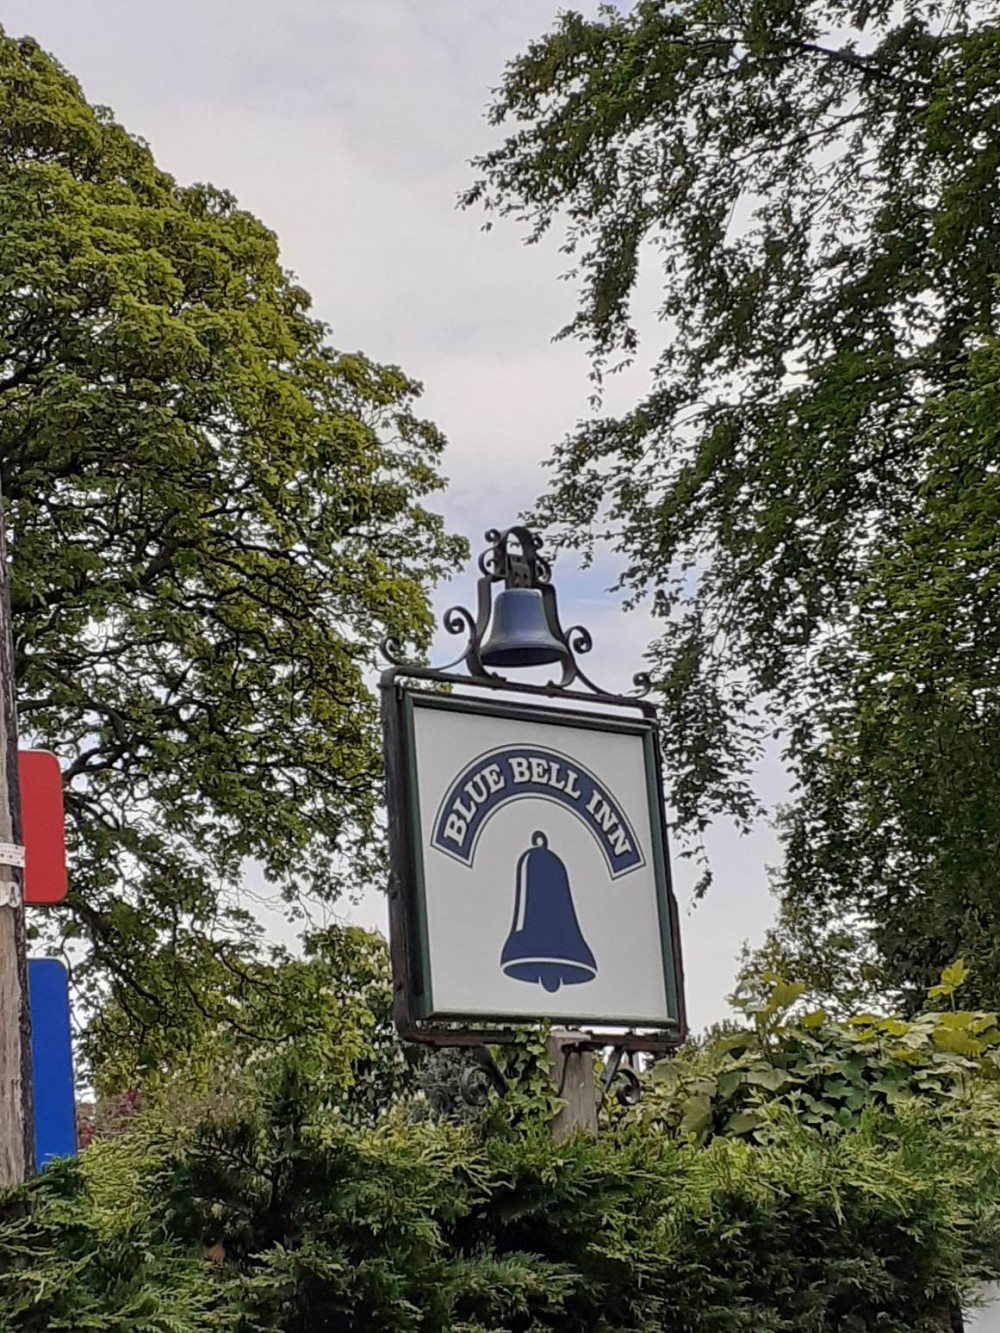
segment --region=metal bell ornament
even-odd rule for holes
[[[532,847],[520,857],[517,864],[514,921],[501,954],[501,969],[505,975],[515,980],[540,984],[547,992],[554,993],[562,986],[592,981],[597,975],[596,959],[584,938],[576,916],[566,867],[558,856],[548,849],[548,839],[542,831],[532,834]]]
[[[500,592],[495,599],[489,634],[481,649],[481,659],[485,666],[501,668],[538,666],[565,660],[567,653],[565,645],[555,638],[547,624],[542,593],[538,588],[510,587]]]

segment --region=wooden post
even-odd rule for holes
[[[25,929],[21,871],[0,862],[0,1188],[11,1188],[25,1179],[34,1167],[33,1107]],[[18,745],[9,578],[2,506],[0,499],[0,843],[21,845],[21,829],[18,772]]]
[[[553,1084],[563,1104],[551,1122],[552,1140],[558,1144],[576,1130],[597,1134],[597,1103],[594,1076],[594,1062],[592,1051],[576,1049],[583,1038],[581,1034],[569,1031],[552,1031],[547,1041]]]

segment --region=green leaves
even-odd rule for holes
[[[174,1333],[245,1329],[261,1333],[325,1333],[326,1329],[440,1330],[548,1329],[568,1333],[607,1326],[629,1333],[682,1327],[694,1333],[785,1333],[790,1329],[937,1329],[943,1304],[960,1303],[971,1282],[999,1273],[996,1219],[1000,1170],[995,1121],[970,1104],[956,1106],[947,1124],[938,1123],[929,1099],[911,1101],[893,1115],[834,1113],[845,1127],[818,1134],[773,1105],[735,1112],[728,1121],[732,1135],[765,1137],[717,1137],[703,1147],[638,1128],[630,1116],[596,1138],[580,1134],[557,1146],[538,1123],[504,1136],[482,1126],[417,1123],[397,1113],[368,1128],[351,1127],[310,1097],[306,1080],[289,1076],[279,1096],[212,1123],[164,1130],[148,1119],[50,1170],[0,1210],[0,1328],[7,1333],[59,1327],[105,1333],[138,1328]]]
[[[65,769],[72,888],[60,926],[89,945],[74,975],[85,1001],[114,990],[115,1022],[90,1031],[91,1054],[116,1058],[128,1045],[137,1064],[159,1067],[227,1017],[224,990],[205,982],[220,958],[247,976],[258,946],[244,914],[233,908],[248,857],[260,862],[276,896],[328,901],[379,877],[382,867],[380,734],[368,681],[384,634],[421,650],[431,633],[427,591],[465,551],[424,503],[438,489],[443,437],[414,410],[421,387],[398,370],[334,350],[305,293],[283,270],[274,234],[214,186],[182,187],[157,168],[148,148],[86,102],[74,80],[32,43],[0,34],[0,468],[13,552],[12,585],[21,726],[27,740],[55,749]]]
[[[284,961],[247,994],[242,1021],[266,988],[275,1008],[301,1019],[302,1030],[286,1040],[278,1014],[256,1039],[231,1028],[202,1051],[216,1079],[196,1096],[197,1051],[188,1071],[152,1084],[129,1118],[71,1162],[55,1166],[0,1210],[0,1330],[21,1333],[47,1326],[115,1333],[135,1326],[177,1333],[244,1327],[263,1333],[320,1333],[330,1327],[385,1330],[539,1328],[574,1331],[610,1325],[627,1333],[682,1326],[694,1333],[785,1333],[808,1317],[817,1333],[843,1329],[846,1311],[857,1328],[936,1329],[942,1303],[960,1303],[970,1284],[1000,1276],[1000,1115],[995,1016],[962,1011],[927,1013],[910,1023],[873,1014],[803,1026],[787,1008],[782,1022],[723,1033],[652,1067],[640,1104],[626,1111],[607,1101],[600,1132],[553,1144],[549,1126],[555,1103],[543,1032],[529,1031],[501,1056],[511,1086],[506,1098],[463,1122],[431,1118],[402,1072],[389,1025],[391,996],[382,941],[352,928],[317,936],[309,960]],[[939,1049],[939,1032],[962,1033],[982,1044],[976,1058]],[[794,988],[772,975],[760,989],[786,998]]]
[[[975,1105],[990,1120],[1000,1114],[994,1085],[1000,1077],[1000,1028],[995,1014],[969,1011],[928,1012],[910,1021],[866,1012],[836,1021],[816,1011],[799,1017],[789,1012],[802,989],[770,973],[737,1001],[754,1026],[712,1034],[701,1044],[653,1066],[643,1101],[627,1116],[637,1123],[703,1146],[718,1135],[742,1137],[761,1144],[770,1142],[783,1115],[827,1138],[857,1127],[865,1114],[894,1112],[908,1101],[917,1098],[928,1116],[945,1122],[963,1106]],[[952,994],[969,976],[961,962],[947,969],[942,983]]]
[[[787,1076],[783,1070],[767,1066],[751,1067],[743,1076],[741,1081],[746,1085],[752,1087],[760,1087],[772,1092],[785,1088],[789,1082]]]
[[[968,977],[969,971],[961,959],[960,959],[942,971],[940,983],[930,988],[928,994],[931,999],[950,998]]]
[[[579,298],[567,331],[590,346],[596,383],[640,350],[634,303],[640,264],[657,296],[648,390],[628,411],[581,422],[553,451],[555,481],[537,511],[559,541],[588,553],[605,536],[619,556],[624,597],[649,604],[664,628],[650,655],[666,716],[665,761],[678,826],[697,849],[708,823],[723,816],[745,829],[762,813],[753,775],[781,751],[796,784],[782,823],[785,866],[777,881],[786,905],[774,946],[755,966],[790,966],[824,1004],[890,990],[914,1009],[944,963],[961,954],[974,961],[978,1004],[997,1006],[1000,926],[1000,713],[1000,527],[997,255],[1000,251],[1000,167],[993,133],[1000,120],[1000,30],[992,7],[960,1],[945,21],[936,0],[900,6],[651,2],[565,17],[505,68],[491,118],[512,128],[504,142],[479,158],[467,201],[520,222],[532,237],[559,229]]]
[[[686,1100],[681,1108],[682,1112],[679,1128],[681,1135],[699,1141],[708,1133],[712,1120],[712,1102],[706,1093],[698,1093]]]
[[[295,958],[276,948],[267,960],[239,960],[222,950],[202,958],[197,999],[201,1015],[217,1015],[216,1023],[189,1024],[184,1051],[177,1049],[175,1036],[150,1034],[140,1047],[130,1040],[130,1015],[109,1002],[98,1011],[96,1027],[106,1042],[94,1067],[93,1080],[101,1102],[112,1104],[124,1090],[135,1089],[143,1109],[156,1108],[161,1119],[188,1126],[207,1114],[234,1113],[278,1093],[290,1070],[307,1085],[312,1103],[334,1109],[344,1123],[373,1123],[413,1084],[413,1069],[397,1039],[392,1019],[392,991],[387,946],[381,936],[356,927],[334,927],[305,936],[305,957]]]

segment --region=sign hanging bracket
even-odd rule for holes
[[[642,1096],[642,1087],[638,1075],[630,1063],[623,1063],[628,1053],[628,1047],[618,1044],[613,1050],[605,1066],[601,1081],[601,1095],[600,1102],[602,1106],[616,1081],[621,1085],[614,1091],[619,1104],[626,1107],[638,1104]]]
[[[507,1080],[499,1068],[486,1045],[476,1045],[470,1051],[472,1063],[463,1068],[460,1078],[460,1090],[463,1100],[471,1106],[482,1106],[486,1104],[491,1090],[499,1097],[505,1096],[508,1090]]]

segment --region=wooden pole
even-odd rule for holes
[[[21,870],[0,862],[0,1188],[11,1188],[26,1178],[34,1167],[33,1107],[26,946]],[[0,844],[22,844],[18,774],[18,744],[9,576],[2,506],[0,498]]]
[[[578,1049],[583,1034],[570,1031],[553,1031],[547,1040],[553,1084],[563,1104],[551,1122],[552,1139],[557,1145],[577,1130],[593,1134],[597,1133],[597,1104],[594,1074],[594,1059],[591,1051]]]

